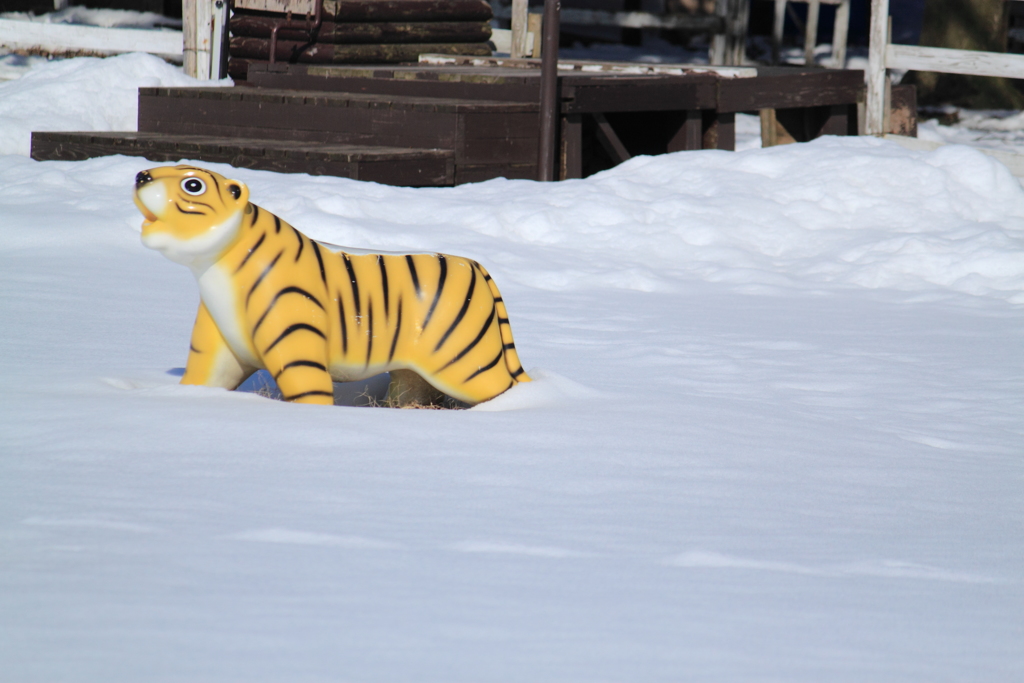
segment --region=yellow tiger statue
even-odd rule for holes
[[[274,377],[285,401],[333,405],[333,381],[346,382],[391,372],[388,404],[437,403],[442,393],[470,405],[491,399],[518,383],[531,381],[519,361],[503,299],[490,275],[478,262],[462,257],[433,253],[383,254],[345,252],[310,239],[283,220],[249,201],[247,185],[204,169],[181,165],[148,169],[137,174],[133,199],[146,219],[142,225],[142,244],[191,269],[199,285],[201,300],[191,338],[190,351],[181,384],[235,388],[257,369],[265,369]]]

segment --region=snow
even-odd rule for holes
[[[136,28],[141,29],[168,28],[181,29],[182,21],[151,12],[101,8],[88,8],[81,6],[74,6],[38,15],[29,12],[10,12],[0,13],[0,18],[14,20],[51,24],[65,24],[94,26],[106,28]]]
[[[30,155],[31,131],[137,131],[138,101],[138,87],[175,87],[232,85],[231,79],[201,82],[184,75],[180,69],[152,55],[136,53],[107,58],[83,58],[37,63],[18,79],[0,83],[0,155],[13,154]]]
[[[0,385],[0,670],[17,681],[397,681],[645,680],[788,681],[1014,680],[1024,671],[1024,321],[1024,188],[996,161],[964,145],[917,153],[876,139],[826,138],[805,145],[641,157],[589,179],[552,184],[501,180],[444,189],[412,189],[205,165],[247,183],[255,201],[322,241],[381,250],[437,250],[479,258],[502,288],[522,361],[535,380],[467,412],[289,405],[253,394],[177,385],[199,296],[190,272],[142,246],[130,187],[146,160],[114,156],[81,162],[34,162],[8,145],[0,164]],[[47,64],[71,92],[107,65],[127,89],[155,76],[132,57]],[[33,129],[56,128],[69,105],[40,89]],[[0,131],[26,125],[20,110],[4,109]]]

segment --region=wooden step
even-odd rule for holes
[[[452,150],[454,157],[456,184],[497,177],[535,178],[538,145],[539,107],[536,102],[513,102],[352,93],[237,87],[233,88],[141,88],[139,92],[139,131],[152,133],[285,140],[309,143]]]
[[[78,160],[116,154],[144,157],[152,162],[176,162],[182,159],[225,163],[238,167],[292,173],[335,176],[392,185],[417,187],[450,186],[455,183],[454,154],[449,150],[310,143],[274,139],[191,135],[173,135],[149,132],[33,132],[31,154],[35,160]]]

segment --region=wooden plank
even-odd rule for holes
[[[582,158],[583,150],[582,133],[583,129],[582,122],[582,115],[576,114],[562,116],[560,128],[561,134],[560,157],[560,180],[582,178]]]
[[[916,87],[912,85],[896,85],[891,87],[890,109],[890,124],[888,133],[908,137],[917,137],[917,119]]]
[[[697,110],[685,111],[683,123],[667,144],[666,151],[670,153],[680,151],[686,151],[699,150],[703,148],[703,120],[701,111]]]
[[[486,42],[491,36],[491,26],[485,22],[373,22],[341,23],[324,21],[316,35],[317,43],[479,43]],[[279,18],[257,15],[235,14],[230,21],[230,29],[234,36],[269,38],[274,26],[281,22]],[[306,42],[309,35],[306,30],[283,28],[278,31],[278,40]]]
[[[454,184],[454,166],[451,151],[307,145],[261,140],[236,140],[213,137],[193,137],[171,138],[129,133],[33,133],[33,158],[40,160],[62,159],[79,160],[112,154],[139,156],[158,162],[170,162],[186,159],[226,163],[239,167],[317,175],[333,175],[403,186],[441,186]]]
[[[469,54],[485,56],[492,54],[488,43],[450,43],[368,44],[326,44],[279,40],[276,45],[275,58],[280,61],[296,61],[306,63],[352,63],[356,64],[414,62],[421,53]],[[256,59],[269,60],[270,40],[235,35],[230,41],[230,55],[234,58]]]
[[[145,52],[180,61],[183,54],[183,40],[181,31],[112,28],[46,23],[0,19],[0,47],[9,50],[28,50],[45,52],[54,55],[75,54],[108,55],[131,52]]]
[[[619,12],[568,7],[562,7],[561,12],[561,23],[582,26],[605,26],[636,29],[659,29],[714,33],[723,31],[723,18],[714,15],[686,14],[682,13],[672,14],[657,14],[641,11],[623,11]],[[514,19],[511,8],[499,6],[495,11],[495,19]]]
[[[702,114],[702,149],[735,150],[735,113],[730,113],[704,110]]]
[[[1020,79],[1024,79],[1024,55],[986,52],[929,47],[889,44],[885,53],[885,67],[891,69],[911,70]]]
[[[614,84],[594,80],[593,84],[580,82],[575,85],[575,95],[573,100],[563,102],[562,113],[579,113],[707,109],[714,109],[716,104],[715,85],[719,80],[713,76],[693,76],[684,78],[656,77],[645,79],[626,79]],[[745,81],[754,79],[738,79]]]
[[[323,10],[325,16],[340,21],[431,21],[490,21],[493,15],[489,4],[483,0],[324,0]],[[235,10],[269,11],[279,13],[291,12],[301,15],[313,12],[313,0],[234,0]]]
[[[597,126],[595,130],[599,142],[611,158],[614,164],[621,163],[628,160],[632,157],[603,113],[595,113],[591,115]]]
[[[755,79],[721,79],[718,83],[718,110],[725,112],[754,111],[767,108],[778,109],[806,106],[817,106],[856,103],[863,95],[863,72],[856,70],[826,70],[804,71],[788,74],[781,74],[776,70],[774,75],[759,76]]]
[[[344,67],[301,65],[288,65],[290,72],[273,72],[265,70],[266,62],[257,62],[248,72],[249,83],[262,87],[280,88],[291,87],[304,89],[356,93],[366,93],[470,99],[506,100],[534,104],[539,101],[539,81],[524,84],[518,79],[512,82],[475,82],[470,79],[430,80],[426,78],[376,78],[371,75],[335,76],[328,72],[333,69],[344,69]]]
[[[580,72],[592,75],[669,75],[714,74],[721,77],[736,78],[754,78],[757,74],[757,69],[752,67],[716,66],[693,64],[660,63],[656,64],[629,62],[560,59],[558,63],[559,72]],[[493,56],[489,57],[477,57],[461,55],[440,55],[424,54],[419,57],[419,64],[437,66],[471,66],[479,68],[509,67],[525,70],[540,70],[541,59],[518,59]]]
[[[538,143],[537,137],[529,138],[496,139],[486,140],[461,140],[459,145],[455,148],[457,164],[536,164]]]
[[[504,112],[474,112],[463,115],[465,130],[465,138],[470,139],[518,138],[529,138],[536,139],[538,132],[538,114],[534,112],[526,113]]]
[[[304,104],[334,107],[385,107],[391,109],[428,109],[432,111],[458,113],[479,112],[533,112],[537,110],[536,104],[504,101],[462,99],[454,98],[407,96],[399,94],[385,95],[326,91],[243,87],[239,88],[140,88],[140,97],[164,98],[170,100],[205,99],[220,101],[231,101],[265,103],[277,103],[286,102],[300,106]]]

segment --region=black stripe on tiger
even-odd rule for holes
[[[266,233],[263,233],[257,241],[254,246],[252,246],[235,271],[236,274],[242,269],[253,255],[265,241],[266,237]]]
[[[296,264],[303,253],[304,243],[303,235],[299,231],[294,228],[292,228],[296,235],[299,244],[295,259]]]
[[[252,217],[250,223],[250,227],[254,227],[258,219],[260,210],[258,206],[254,204],[250,204],[253,210],[252,213]]]
[[[479,368],[464,381],[468,382],[484,372],[489,370],[496,366],[503,357],[505,351],[501,350],[498,354],[493,361],[492,361],[485,366]]]
[[[524,369],[520,366],[516,371],[510,373],[513,378],[518,378],[518,376],[524,373]]]
[[[319,265],[319,269],[323,284],[327,286],[326,274],[322,255],[318,243],[312,239],[311,243],[317,260]]]
[[[218,194],[220,193],[220,187],[215,175],[213,174],[208,174],[208,176],[213,183]],[[196,170],[200,170],[202,169],[198,169]]]
[[[287,401],[293,401],[308,396],[329,396],[333,398],[333,392],[330,392],[318,390],[314,390],[288,396],[282,396],[282,400]]]
[[[499,324],[509,324],[509,319],[504,317],[499,316],[498,319]]]
[[[367,309],[368,325],[368,338],[365,367],[369,366],[373,345],[373,318],[372,297],[368,297]]]
[[[297,323],[290,326],[283,331],[273,343],[264,350],[264,354],[268,353],[279,343],[293,333],[298,331],[305,330],[311,331],[326,340],[326,337],[322,331],[311,325],[304,323]]]
[[[472,275],[470,284],[463,304],[455,319],[434,348],[435,354],[442,347],[452,333],[461,322],[469,308],[471,302],[477,279],[477,272],[475,268],[471,270]]]
[[[190,351],[198,354],[203,352],[197,349],[190,343]]]
[[[514,342],[510,342],[503,345],[504,350],[514,350],[515,346]]]
[[[385,325],[389,319],[389,288],[387,270],[383,255],[377,255],[377,261],[381,272],[382,284],[382,292],[384,304]]]
[[[414,261],[412,255],[407,254],[405,257],[412,281],[416,292],[417,298],[421,298],[422,294],[419,280]]]
[[[295,286],[290,286],[284,288],[277,293],[272,300],[253,328],[252,335],[255,335],[257,331],[260,327],[271,310],[282,296],[292,293],[298,294],[308,299],[326,312],[324,305],[312,294],[302,288]]]
[[[342,348],[343,354],[347,355],[348,347],[348,338],[347,323],[341,294],[339,291],[337,294],[338,312],[341,326]]]
[[[325,366],[319,362],[307,360],[295,360],[297,361],[292,361],[284,365],[281,370],[274,375],[275,382],[286,370],[295,367],[310,367],[321,370],[326,372],[327,370]]]
[[[249,302],[255,290],[261,283],[276,265],[278,261],[284,253],[284,249],[278,253],[257,278],[251,287],[247,295],[245,305],[248,307]]]
[[[495,317],[495,307],[492,303],[492,309],[479,333],[470,344],[441,368],[437,371],[439,372],[459,361],[475,348],[477,344],[481,341],[491,325]]]
[[[355,317],[358,322],[361,318],[361,307],[358,283],[351,260],[347,254],[343,254],[343,260],[347,270],[350,279],[354,301],[355,311]]]
[[[438,283],[434,298],[422,325],[422,330],[425,331],[430,321],[442,294],[447,274],[447,264],[445,256],[439,253],[438,258],[440,267],[440,271]]]
[[[275,215],[272,217],[274,218],[275,226],[275,234],[279,234],[281,229],[281,221],[279,217]]]
[[[399,294],[397,305],[396,326],[393,336],[388,358],[388,364],[392,362],[396,349],[400,334],[402,319],[402,301],[401,294]]]
[[[197,201],[193,198],[189,198],[191,199],[186,200],[190,205],[197,206],[201,206],[210,209],[210,211],[216,213],[217,209],[215,209],[212,205],[202,202]]]

